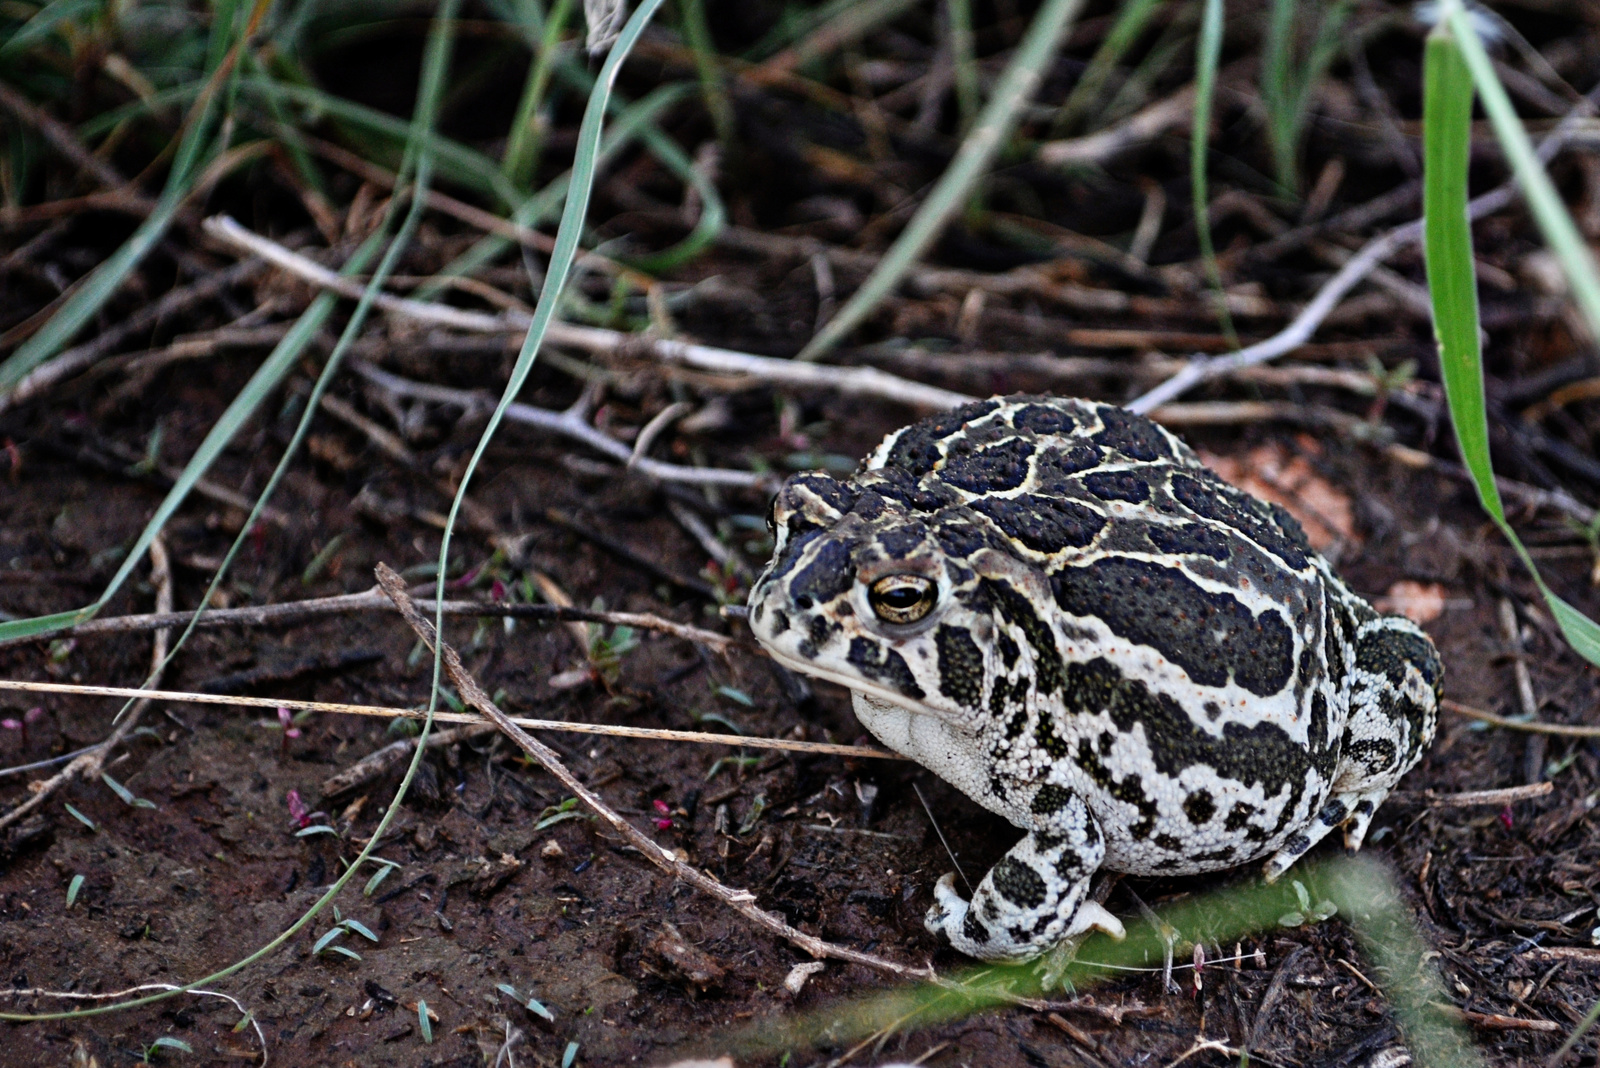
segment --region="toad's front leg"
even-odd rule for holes
[[[969,904],[954,888],[954,874],[946,874],[935,887],[935,902],[924,921],[930,932],[946,936],[955,950],[982,960],[1019,961],[1034,958],[1066,938],[1097,928],[1120,940],[1125,934],[1121,923],[1098,903],[1088,899],[1091,878],[1103,859],[1105,846],[1099,827],[1079,796],[1057,786],[1041,787],[1032,808],[1041,828],[1029,833],[986,874]]]

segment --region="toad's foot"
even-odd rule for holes
[[[1120,921],[1089,897],[1090,881],[1104,854],[1104,842],[1087,812],[1075,798],[1071,818],[1059,821],[1065,835],[1033,831],[1022,839],[982,880],[970,904],[955,891],[953,874],[944,875],[935,888],[935,902],[924,921],[930,932],[946,936],[955,950],[982,960],[1019,961],[1032,959],[1064,940],[1097,928],[1119,940],[1126,934]]]

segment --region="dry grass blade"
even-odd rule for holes
[[[88,697],[113,697],[230,707],[316,712],[388,719],[424,720],[427,714],[421,710],[283,698],[263,698],[178,691],[12,680],[0,680],[0,692],[19,692]],[[520,728],[605,736],[792,751],[857,758],[904,760],[899,754],[865,747],[753,736],[719,734],[516,717],[507,719]],[[466,713],[434,712],[434,722],[483,724],[483,717]]]
[[[1505,717],[1445,698],[1441,703],[1441,707],[1448,711],[1495,726],[1525,732],[1579,738],[1600,738],[1600,726],[1561,724]]]

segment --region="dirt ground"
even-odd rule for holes
[[[573,1040],[583,1064],[659,1063],[685,1051],[709,1051],[750,1023],[812,1011],[886,985],[867,969],[831,964],[792,997],[781,981],[802,955],[672,881],[582,818],[533,829],[564,794],[502,744],[483,742],[433,754],[380,854],[402,864],[369,898],[352,885],[337,904],[380,939],[346,938],[360,962],[310,952],[332,920],[315,923],[277,953],[222,984],[255,1014],[278,1064],[477,1064],[516,1027],[530,1063],[556,1063]],[[96,826],[92,831],[55,804],[10,847],[1,882],[5,973],[17,987],[95,992],[198,977],[246,955],[296,919],[366,836],[396,782],[392,775],[355,796],[323,800],[321,782],[391,740],[382,726],[358,717],[315,715],[286,743],[269,714],[177,704],[163,707],[110,773],[155,808],[131,808],[100,783],[74,785],[61,796]],[[962,863],[980,872],[1007,848],[1014,832],[926,773],[904,765],[773,755],[730,769],[734,749],[550,735],[575,770],[621,811],[648,824],[662,800],[673,823],[656,837],[809,932],[908,962],[959,963],[920,928],[931,884],[950,864],[912,788],[919,784]],[[1595,999],[1600,954],[1541,957],[1548,946],[1589,944],[1599,843],[1590,813],[1600,772],[1593,746],[1554,740],[1541,759],[1563,765],[1551,795],[1498,812],[1390,801],[1372,847],[1396,872],[1464,1010],[1570,1023]],[[1093,1016],[1079,1023],[1100,1045],[1089,1055],[1037,1013],[1001,1010],[891,1038],[884,1053],[953,1064],[1165,1063],[1202,1035],[1239,1039],[1278,968],[1297,948],[1288,1001],[1261,1033],[1258,1054],[1284,1064],[1355,1065],[1398,1040],[1389,1010],[1360,979],[1353,936],[1338,920],[1244,941],[1267,965],[1219,966],[1200,997],[1162,994],[1159,974],[1109,980],[1092,991],[1096,1001],[1146,1006],[1116,1028]],[[861,736],[843,692],[821,683],[800,699],[753,653],[716,657],[672,638],[645,637],[611,685],[552,690],[549,680],[584,660],[564,627],[456,625],[470,669],[514,711],[551,718],[693,729],[712,713],[747,733],[851,741]],[[1499,591],[1522,583],[1458,481],[1386,467],[1359,448],[1327,441],[1318,462],[1335,486],[1358,486],[1365,540],[1341,565],[1355,588],[1376,597],[1401,578],[1444,585],[1447,607],[1430,629],[1448,666],[1447,694],[1468,705],[1515,710],[1515,685],[1497,615]],[[581,511],[615,538],[682,574],[697,572],[705,553],[662,513],[659,489],[637,479],[571,477],[560,444],[512,430],[500,443],[492,479],[477,494],[509,532],[528,535],[525,566],[556,577],[575,600],[707,623],[707,611],[572,534],[531,518],[547,507]],[[85,602],[158,500],[158,490],[33,450],[0,501],[0,592],[10,613],[40,614]],[[429,669],[395,616],[366,615],[271,631],[200,631],[164,685],[214,693],[216,680],[255,669],[248,694],[404,706],[424,700]],[[272,602],[367,589],[378,560],[403,569],[432,559],[438,536],[409,523],[384,527],[351,511],[351,489],[373,478],[359,439],[341,436],[359,464],[348,473],[320,464],[291,481],[279,505],[309,529],[266,531],[249,547],[232,587],[241,598]],[[256,1055],[226,1001],[177,999],[103,1018],[9,1028],[0,1064],[62,1063],[81,1048],[104,1064],[121,1063],[161,1033],[183,1038],[208,1063]],[[1447,792],[1524,782],[1528,738],[1447,716],[1436,747],[1403,786]],[[2,676],[97,682],[135,678],[148,658],[148,637],[111,636],[0,651]],[[10,763],[92,743],[106,734],[116,701],[50,697],[26,738],[5,736]],[[1596,681],[1533,615],[1526,662],[1548,718],[1593,707]],[[180,605],[199,598],[207,560],[226,550],[230,514],[202,503],[168,527]],[[805,405],[827,451],[854,454],[909,413],[821,398]],[[159,383],[120,432],[136,442],[141,421],[204,427],[228,384]],[[1549,1050],[1552,1032],[1478,1031],[1495,1063],[1519,1064]],[[724,974],[704,991],[669,964],[662,945],[678,936],[709,956]],[[299,839],[285,798],[294,789],[342,832]],[[1146,902],[1220,885],[1210,879],[1133,883]],[[304,582],[306,565],[333,533],[345,536],[324,577]],[[503,982],[540,999],[556,1017],[547,1023],[495,991]],[[226,480],[249,485],[255,449],[229,456]],[[553,377],[532,392],[536,402],[558,406],[573,390]],[[431,1045],[418,1034],[417,1000],[439,1013]],[[1582,569],[1566,555],[1554,573],[1581,592]],[[146,589],[107,608],[115,614],[148,606]],[[775,452],[768,434],[733,446]],[[75,874],[85,878],[72,909],[65,892]],[[22,432],[50,433],[40,410]],[[1243,452],[1249,442],[1219,438],[1215,448]]]
[[[1240,1063],[1334,1068],[1400,1065],[1404,1038],[1381,981],[1344,919],[1263,929],[1207,968],[1201,991],[1166,992],[1160,969],[1113,974],[1046,1011],[1004,1007],[929,1026],[901,1020],[865,1047],[849,1038],[752,1051],[746,1040],[795,1019],[817,1021],[900,983],[865,967],[830,962],[794,992],[783,982],[808,956],[668,876],[579,810],[552,778],[493,735],[431,750],[377,853],[398,865],[368,894],[364,871],[315,922],[210,991],[101,1016],[4,1026],[0,1066],[261,1063],[296,1065],[492,1065],[508,1042],[517,1065],[664,1065],[691,1055],[735,1054],[740,1065],[1094,1066]],[[368,839],[399,783],[399,771],[331,797],[324,782],[401,736],[368,717],[313,713],[287,733],[272,710],[159,701],[105,769],[141,806],[99,780],[69,784],[0,841],[0,974],[13,989],[92,994],[194,980],[248,956],[300,918]],[[1454,702],[1505,715],[1592,724],[1600,680],[1562,641],[1531,582],[1454,467],[1427,325],[1387,288],[1361,292],[1291,364],[1368,375],[1416,364],[1375,402],[1315,379],[1221,383],[1191,399],[1280,401],[1271,415],[1172,425],[1236,480],[1297,464],[1284,498],[1328,523],[1330,554],[1355,591],[1378,599],[1419,584]],[[1382,810],[1366,851],[1391,870],[1441,973],[1452,1011],[1491,1065],[1542,1064],[1600,997],[1600,750],[1595,741],[1492,728],[1446,713],[1435,746]],[[964,966],[922,929],[933,883],[952,866],[939,832],[969,875],[987,870],[1018,834],[927,772],[904,763],[542,732],[583,781],[655,839],[810,934],[911,965]],[[180,468],[275,340],[222,340],[197,359],[133,362],[181,338],[289,322],[312,296],[300,282],[264,269],[118,345],[123,359],[0,415],[0,620],[77,609],[99,595]],[[506,425],[471,491],[482,521],[453,542],[452,596],[514,596],[544,576],[578,605],[643,612],[747,638],[719,609],[765,560],[764,491],[667,487],[555,436]],[[1051,391],[1124,401],[1163,376],[1151,359],[1225,347],[1204,292],[1108,267],[1100,255],[1027,255],[984,231],[957,227],[932,257],[936,266],[1001,274],[1022,263],[1051,262],[1063,296],[914,285],[893,298],[841,358],[966,392]],[[866,153],[859,128],[781,91],[749,92],[738,113],[748,153],[727,183],[738,231],[672,275],[672,320],[685,337],[746,352],[790,356],[811,336],[825,298],[807,241],[880,250],[893,230],[856,239],[839,201],[876,174],[917,190],[949,159],[949,137],[848,173],[837,154]],[[445,404],[395,404],[347,373],[333,395],[402,441],[406,464],[356,421],[323,416],[222,586],[218,607],[273,604],[368,590],[379,562],[423,583],[439,550],[438,516],[484,421]],[[507,712],[551,719],[839,742],[866,741],[841,688],[786,677],[746,644],[724,655],[656,633],[599,658],[565,624],[452,621],[446,634]],[[642,359],[540,362],[521,400],[559,411],[595,384],[594,423],[624,442],[677,399],[696,414],[659,437],[653,455],[684,464],[777,472],[846,464],[922,412],[889,401],[666,372]],[[1595,502],[1594,399],[1569,400],[1549,433],[1511,423],[1566,383],[1594,380],[1594,354],[1548,297],[1521,285],[1538,246],[1520,210],[1480,225],[1497,457],[1509,477]],[[395,614],[365,611],[294,624],[198,630],[161,681],[166,689],[405,707],[427,701],[431,663]],[[1176,138],[1070,178],[1022,162],[1005,172],[997,202],[1014,211],[1029,187],[1053,226],[1110,240],[1135,226],[1150,174],[1186,205],[1186,142]],[[498,392],[519,338],[451,336],[380,318],[362,340],[359,356],[417,381]],[[0,692],[0,769],[44,761],[106,738],[120,700]],[[132,632],[0,645],[0,679],[134,686],[149,671],[151,635]],[[596,193],[595,234],[659,247],[684,235],[681,193],[643,153],[618,162]],[[1251,260],[1264,236],[1247,211],[1218,223],[1232,282],[1262,310],[1239,321],[1247,340],[1275,331],[1326,272],[1303,259]],[[193,609],[245,518],[238,501],[208,491],[191,497],[165,529],[176,606]],[[222,455],[208,482],[253,500],[291,434],[331,334]],[[1517,505],[1514,517],[1551,585],[1591,617],[1600,616],[1593,541],[1554,511]],[[291,192],[260,177],[222,185],[206,212],[232,210],[252,229],[310,249],[322,243]],[[1368,202],[1405,178],[1366,134],[1329,121],[1309,154],[1353,161],[1330,211]],[[55,234],[40,256],[75,275],[129,232],[125,216],[89,212]],[[179,233],[115,311],[126,315],[180,283],[179,251],[219,271],[236,261],[190,231]],[[1180,880],[1126,880],[1107,902],[1120,917],[1256,878],[1239,872]],[[472,241],[458,222],[429,216],[405,270],[428,276]],[[53,299],[41,272],[11,270],[1,326],[12,328]],[[1546,782],[1550,793],[1505,806],[1434,805],[1427,796]],[[1194,227],[1181,214],[1149,252],[1152,263],[1194,264]],[[153,611],[155,592],[145,563],[101,616]],[[527,275],[509,258],[479,276],[529,302]],[[51,768],[0,777],[0,809],[10,810]],[[735,562],[720,566],[672,507],[697,515]],[[1561,173],[1576,199],[1596,197],[1592,166]],[[1249,154],[1242,120],[1224,125],[1219,153]],[[12,997],[5,1010],[59,1011],[60,997]],[[360,957],[313,949],[342,918],[362,924],[331,943]],[[1148,298],[1097,313],[1086,290]],[[340,204],[382,193],[341,175]],[[659,54],[631,74],[639,90],[662,77]],[[1417,71],[1374,57],[1385,87]],[[1389,261],[1402,280],[1421,280],[1411,251]],[[847,294],[866,272],[841,267],[830,284]],[[9,253],[39,232],[18,226],[0,234]],[[1592,1034],[1563,1063],[1596,1064]],[[453,131],[493,122],[461,106]],[[684,140],[707,137],[704,119],[682,120]],[[584,281],[595,302],[611,292],[602,276]],[[638,295],[625,308],[637,323],[651,313]],[[547,1020],[498,987],[547,1007]],[[161,1035],[193,1048],[150,1049]]]

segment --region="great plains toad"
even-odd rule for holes
[[[1149,420],[1116,407],[1075,399],[1015,395],[968,405],[892,433],[846,482],[816,471],[790,477],[773,504],[774,556],[751,592],[749,621],[758,640],[783,666],[851,688],[856,716],[874,735],[1028,833],[984,877],[969,904],[944,875],[925,924],[966,955],[989,960],[1025,960],[1093,927],[1121,936],[1120,922],[1087,895],[1098,868],[1148,876],[1215,871],[1266,857],[1266,878],[1275,879],[1332,829],[1343,825],[1347,849],[1360,848],[1376,808],[1434,738],[1442,668],[1432,641],[1409,620],[1379,614],[1340,581],[1288,513],[1221,482],[1183,442]]]

